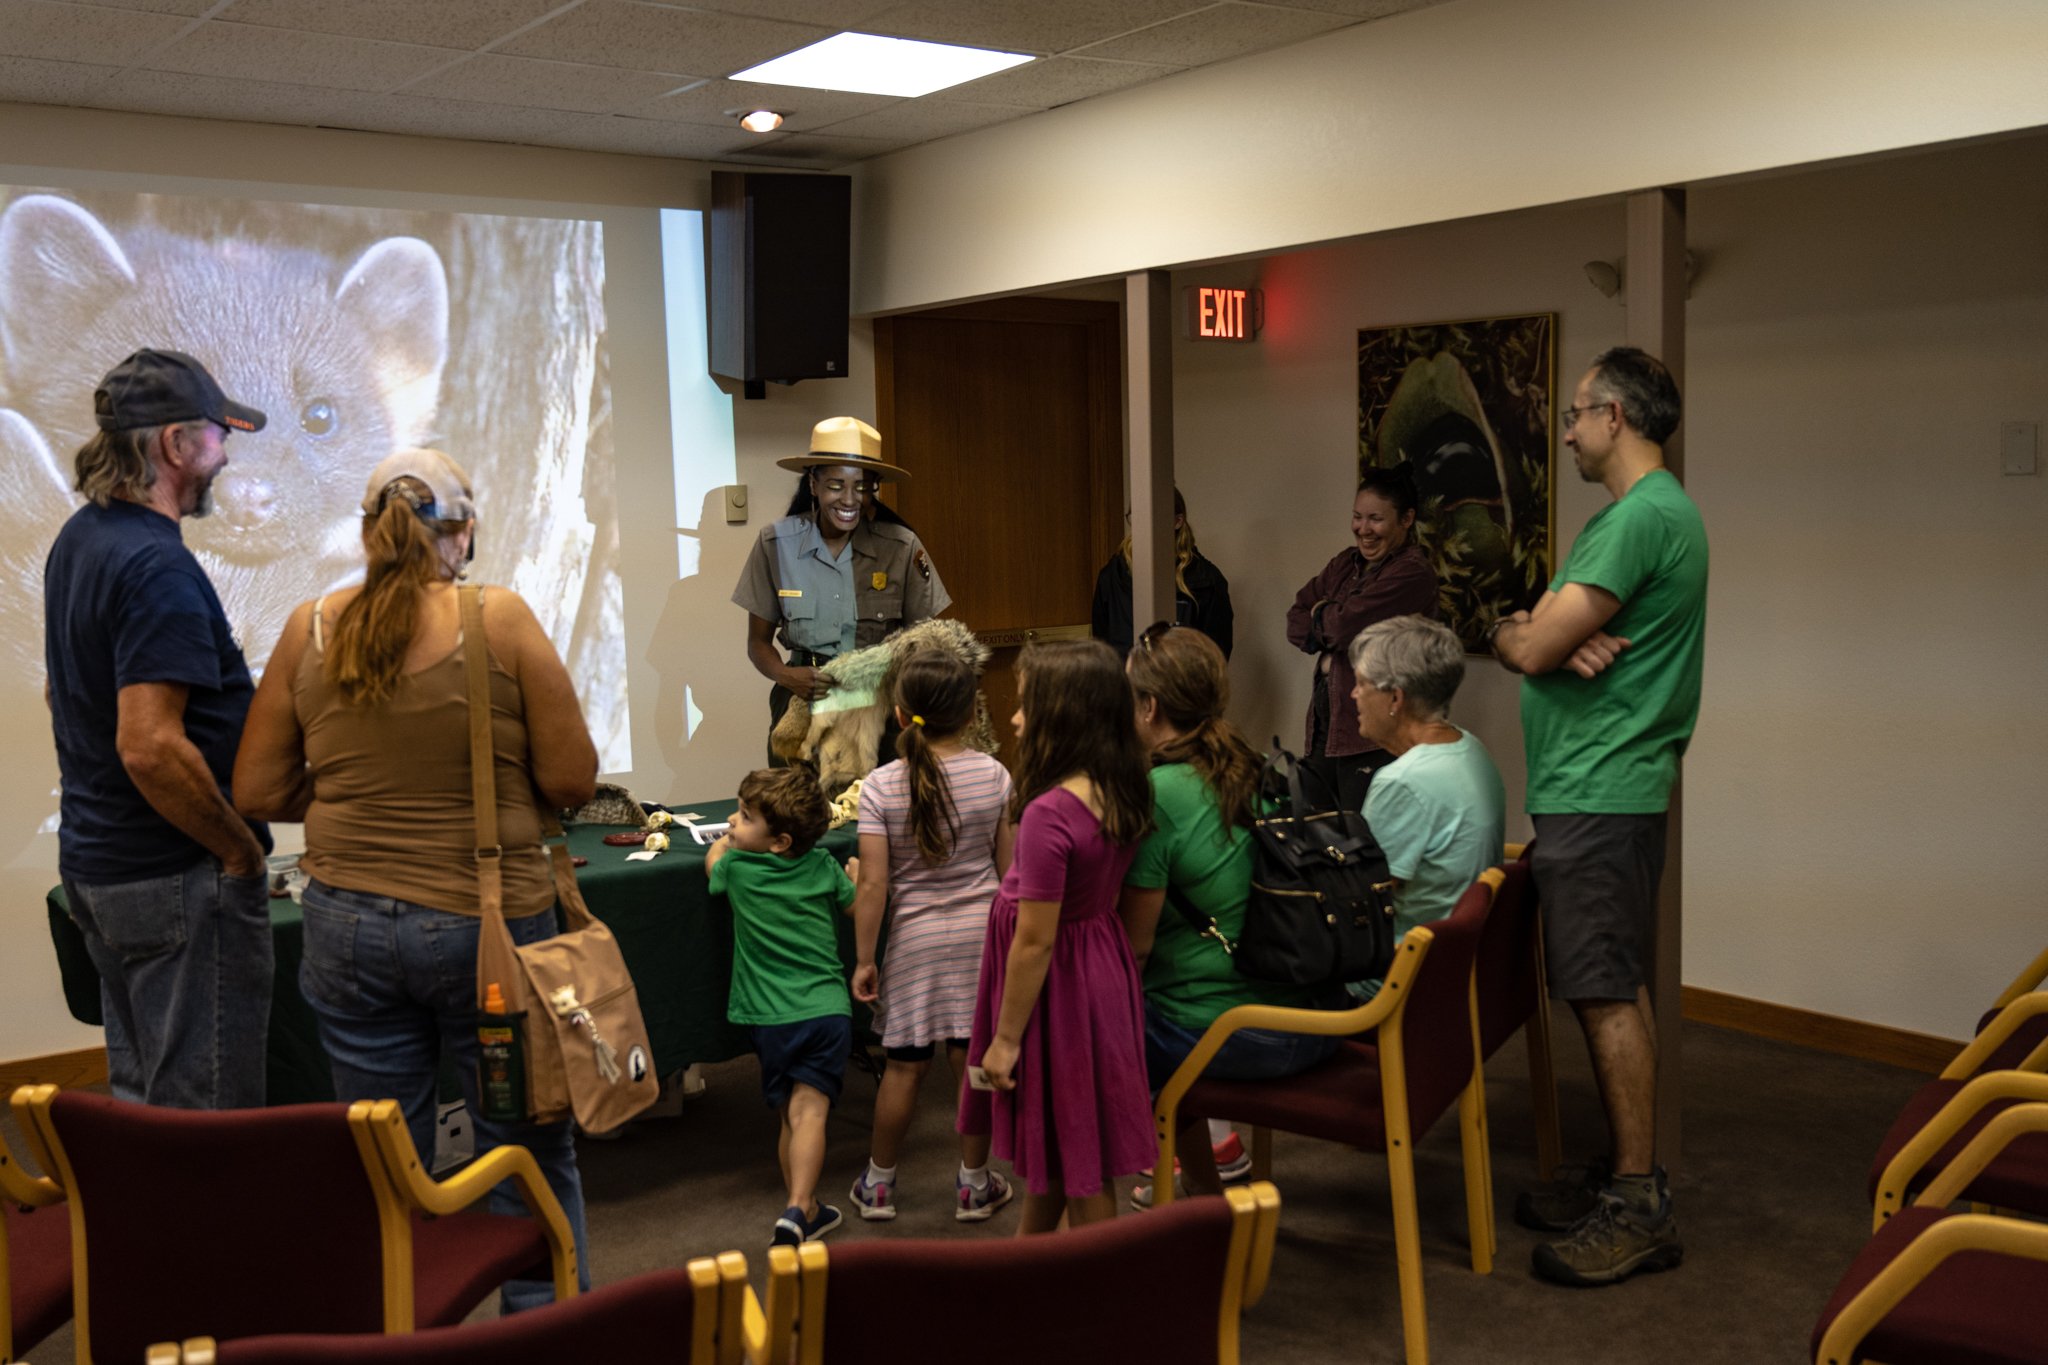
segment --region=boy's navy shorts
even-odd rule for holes
[[[842,1089],[842,1078],[852,1044],[851,1019],[844,1014],[782,1024],[752,1026],[750,1031],[760,1062],[764,1097],[768,1108],[780,1110],[788,1101],[795,1084],[802,1083],[824,1094],[835,1103]]]

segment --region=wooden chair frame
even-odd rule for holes
[[[1180,1102],[1230,1035],[1247,1027],[1345,1038],[1372,1029],[1376,1034],[1407,1365],[1428,1365],[1427,1328],[1403,1029],[1406,1005],[1435,937],[1427,927],[1416,927],[1404,937],[1381,988],[1372,1000],[1347,1010],[1325,1011],[1254,1005],[1235,1006],[1213,1021],[1154,1102],[1159,1154],[1152,1176],[1155,1206],[1172,1202]],[[1473,1072],[1457,1101],[1461,1139],[1472,1270],[1489,1275],[1497,1246],[1475,981],[1467,976],[1467,1007]],[[1255,1180],[1270,1180],[1271,1131],[1254,1125],[1252,1175]],[[1491,895],[1497,893],[1506,875],[1496,866],[1479,878]]]
[[[575,1245],[567,1219],[529,1152],[517,1146],[498,1147],[438,1183],[426,1174],[396,1101],[355,1101],[346,1116],[377,1206],[380,1231],[385,1333],[406,1333],[414,1328],[414,1289],[411,1215],[415,1210],[436,1216],[458,1212],[483,1198],[501,1181],[511,1179],[542,1226],[548,1244],[557,1299],[573,1298],[578,1287]],[[50,1112],[58,1087],[40,1084],[15,1093],[15,1110],[36,1149],[31,1155],[55,1173],[56,1184],[70,1195],[76,1361],[91,1365],[88,1251],[83,1199]]]
[[[745,1288],[741,1310],[745,1360],[754,1365],[824,1365],[827,1327],[825,1308],[830,1258],[825,1244],[816,1242],[770,1248],[765,1303]],[[1240,1365],[1240,1316],[1261,1299],[1270,1281],[1281,1203],[1279,1190],[1267,1180],[1225,1190],[1233,1219],[1217,1325],[1219,1365]]]
[[[1551,1181],[1562,1158],[1561,1124],[1555,1076],[1553,1042],[1539,899],[1536,925],[1533,933],[1534,971],[1537,994],[1536,1005],[1523,1029],[1530,1086],[1538,1182]],[[1527,854],[1528,844],[1510,842],[1504,847],[1504,864],[1516,863]],[[1532,873],[1526,894],[1536,895]]]
[[[1962,1251],[1984,1251],[2048,1261],[2048,1226],[1974,1212],[1942,1219],[1913,1240],[1846,1305],[1823,1336],[1816,1365],[1849,1365],[1864,1338],[1943,1262]],[[2013,1139],[2025,1133],[2048,1132],[2048,1102],[2023,1103],[1996,1115],[1914,1202],[1916,1207],[1947,1208]]]
[[[2024,1071],[1998,1071],[1971,1078],[1894,1156],[1881,1175],[1873,1205],[1872,1232],[1878,1231],[1903,1205],[1905,1192],[1924,1167],[1987,1105],[2002,1100],[2048,1102],[2048,1076]],[[1985,1134],[1980,1133],[1937,1178],[1936,1185],[1944,1185]],[[1970,1172],[1970,1179],[1982,1172],[1983,1162]],[[1927,1204],[1924,1195],[1914,1203]]]
[[[2002,996],[1997,1006],[1998,1015],[1949,1062],[1938,1078],[1945,1080],[1966,1080],[1976,1075],[1989,1059],[2029,1020],[2048,1013],[2048,991],[2033,990],[2012,994],[2009,989],[2008,996]],[[2048,1071],[2048,1040],[2044,1040],[2020,1064],[2017,1070],[2032,1072]]]
[[[2040,955],[2035,959],[2012,980],[1994,1003],[1993,1008],[2001,1010],[2024,994],[2037,990],[2048,977],[2048,949],[2044,949]]]
[[[698,1257],[687,1262],[684,1268],[690,1280],[693,1306],[692,1329],[686,1355],[677,1365],[737,1365],[740,1360],[739,1311],[746,1288],[746,1264],[743,1254],[735,1251],[716,1257]],[[145,1365],[218,1365],[218,1344],[214,1338],[201,1336],[178,1343],[158,1343],[149,1348]],[[468,1328],[458,1327],[449,1330],[462,1331]]]
[[[28,1210],[49,1207],[65,1200],[65,1192],[49,1174],[38,1177],[29,1175],[5,1144],[0,1142],[0,1198]],[[0,1361],[15,1360],[12,1308],[12,1268],[6,1222],[0,1219]],[[24,1086],[15,1091],[10,1101],[31,1157],[47,1173],[57,1169],[36,1140],[28,1115],[28,1101],[35,1088]]]

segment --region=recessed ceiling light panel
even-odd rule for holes
[[[1029,55],[857,33],[846,32],[731,75],[732,80],[907,97],[920,96],[1035,60]]]

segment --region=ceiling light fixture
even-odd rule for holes
[[[740,125],[749,132],[758,133],[766,133],[778,129],[784,121],[784,116],[776,111],[765,109],[756,109],[742,114],[739,119]]]
[[[1036,60],[1030,55],[849,32],[845,32],[732,75],[733,80],[905,97],[919,96]]]

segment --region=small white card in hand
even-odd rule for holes
[[[650,850],[644,849],[626,855],[626,861],[650,861],[660,856],[661,850]]]
[[[729,831],[729,821],[713,824],[705,824],[687,823],[694,841],[700,845],[708,845]]]
[[[976,1090],[993,1091],[996,1087],[982,1066],[969,1066],[967,1070],[967,1076],[970,1087]]]

